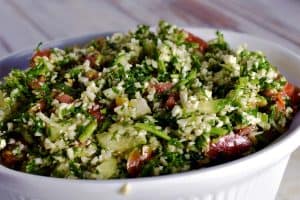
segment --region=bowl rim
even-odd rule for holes
[[[104,180],[84,179],[72,179],[44,176],[26,173],[8,168],[0,164],[0,174],[3,174],[24,179],[30,179],[33,181],[41,181],[41,180],[49,182],[75,184],[103,184],[136,183],[145,182],[170,181],[175,179],[182,180],[194,176],[204,180],[224,174],[223,172],[238,173],[234,171],[242,171],[240,169],[251,166],[251,168],[262,169],[268,168],[271,164],[283,159],[287,155],[296,149],[300,144],[300,126],[292,123],[288,131],[287,131],[273,142],[267,146],[260,150],[251,154],[235,160],[213,166],[188,171],[179,173],[147,177],[129,178]],[[278,44],[252,35],[247,33],[238,32],[225,29],[194,27],[183,27],[183,29],[193,33],[202,31],[212,33],[219,29],[224,35],[241,36],[246,37],[252,40],[255,40],[269,46],[273,47],[277,50],[286,54],[292,57],[300,63],[300,57],[294,52]],[[48,41],[43,44],[43,48],[55,47],[58,44],[70,41],[80,41],[85,38],[96,38],[100,36],[106,37],[116,32],[112,32],[96,32],[70,37],[66,37]],[[0,63],[6,60],[12,59],[17,56],[32,54],[34,47],[29,47],[10,53],[6,56],[0,57]],[[270,159],[270,155],[276,153],[276,159]],[[253,166],[253,162],[262,164],[259,166]],[[300,111],[293,118],[300,117]]]

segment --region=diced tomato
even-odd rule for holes
[[[255,130],[255,126],[251,125],[253,126],[249,126],[242,128],[236,130],[235,133],[242,136],[247,136]]]
[[[61,103],[65,103],[69,104],[73,102],[74,101],[73,97],[69,95],[64,93],[61,93],[54,98],[56,99]]]
[[[244,153],[250,150],[252,143],[250,139],[246,136],[244,136],[236,134],[232,134],[221,137],[217,142],[210,144],[207,154],[211,159],[215,159],[219,157],[230,159],[235,158],[240,156]]]
[[[277,107],[279,111],[284,111],[285,109],[285,107],[284,94],[281,92],[277,94],[276,103]]]
[[[45,110],[47,105],[45,100],[41,99],[43,100],[38,101],[38,111],[44,111]]]
[[[33,55],[30,61],[30,66],[33,67],[34,67],[34,61],[36,57],[44,57],[44,56],[49,58],[51,54],[51,50],[50,49],[46,49],[44,50],[37,50]]]
[[[16,163],[18,160],[15,155],[13,155],[12,151],[7,149],[5,150],[3,150],[1,154],[1,163],[6,166],[9,167],[13,167]]]
[[[287,83],[284,87],[284,91],[286,95],[290,97],[291,101],[293,107],[297,109],[298,106],[299,108],[300,100],[300,89],[296,87],[292,84],[291,83]]]
[[[85,57],[85,59],[90,61],[90,66],[93,67],[97,66],[97,65],[96,61],[97,63],[97,58],[99,54],[95,53],[96,54],[89,55]]]
[[[274,90],[266,89],[268,90],[263,91],[263,95],[266,97],[271,97],[272,98],[276,96],[276,92],[272,91]]]
[[[46,107],[46,101],[43,99],[42,99],[38,101],[37,104],[29,109],[29,112],[34,113],[38,112],[42,112],[45,111]]]
[[[43,50],[37,50],[32,56],[30,62],[30,67],[34,67],[34,61],[36,57],[44,57],[44,56],[48,58],[49,58],[51,54],[51,50],[49,49],[45,49]]]
[[[37,57],[44,57],[44,56],[49,58],[51,53],[51,50],[50,49],[46,49],[44,50],[39,50],[34,53],[32,57],[32,61],[33,60]]]
[[[91,56],[87,56],[86,59],[90,61],[90,65],[91,67],[95,66],[96,60],[96,56],[92,55]]]
[[[99,122],[103,121],[104,117],[101,113],[100,108],[100,106],[98,105],[93,105],[95,106],[91,106],[93,107],[87,111],[90,113],[94,118],[95,116],[95,119]]]
[[[204,53],[208,47],[208,46],[207,42],[200,38],[201,37],[196,36],[191,33],[187,32],[188,33],[188,37],[187,37],[186,41],[196,43],[200,46],[198,47],[200,52]]]
[[[127,162],[127,170],[130,176],[135,177],[137,177],[139,174],[141,170],[142,166],[146,161],[150,159],[152,155],[152,151],[148,146],[144,146],[142,149],[142,153],[138,150],[136,149],[132,151],[129,155]]]
[[[43,82],[44,83],[46,80],[45,76],[39,76],[37,79],[33,80],[29,83],[29,87],[34,90],[36,89],[40,89]]]
[[[286,84],[281,92],[277,92],[277,93],[270,90],[266,90],[264,93],[265,96],[270,97],[271,97],[272,100],[275,101],[278,109],[278,111],[284,111],[286,108],[285,99],[283,99],[287,96],[290,98],[292,106],[295,110],[297,110],[299,106],[300,102],[300,89],[296,87],[292,84],[290,83],[286,83]]]
[[[285,94],[289,96],[290,97],[292,97],[294,94],[296,89],[294,85],[288,82],[287,82],[285,86],[284,85],[284,90]]]
[[[269,97],[270,97],[272,101],[275,101],[278,111],[284,111],[285,109],[285,102],[284,98],[286,95],[286,93],[284,92],[276,92],[269,90],[264,91],[264,96]]]
[[[169,95],[167,99],[165,104],[166,108],[171,109],[175,106],[177,102],[179,97],[178,94],[175,94],[173,93]]]
[[[36,52],[33,56],[33,58],[38,57],[36,56],[42,57],[46,56],[44,57],[50,57],[51,51],[50,49],[46,49],[44,50],[40,50],[36,51]]]
[[[163,93],[168,90],[172,88],[173,86],[173,84],[169,82],[164,82],[166,83],[158,83],[154,85],[153,85],[157,93],[161,94],[162,93]]]
[[[137,150],[133,150],[129,155],[127,162],[127,170],[130,176],[134,177],[138,176],[139,173],[142,165],[141,155],[139,151]]]

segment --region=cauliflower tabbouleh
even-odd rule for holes
[[[124,34],[117,33],[110,37],[94,40],[84,46],[61,49],[56,48],[44,50],[37,48],[30,62],[30,67],[25,70],[14,69],[5,77],[0,90],[0,158],[3,165],[20,171],[47,176],[86,179],[105,179],[161,175],[186,171],[225,162],[254,152],[265,146],[285,131],[297,109],[299,101],[298,89],[288,82],[266,58],[261,51],[249,51],[244,46],[235,50],[231,49],[221,33],[217,31],[215,40],[206,41],[186,31],[168,23],[161,21],[156,32],[151,32],[148,26],[140,25],[135,31]]]

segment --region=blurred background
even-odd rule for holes
[[[34,47],[40,42],[72,36],[77,36],[85,33],[96,32],[126,31],[140,23],[154,25],[161,19],[162,19],[180,26],[210,27],[218,29],[228,29],[240,32],[246,32],[278,43],[300,54],[300,0],[252,0],[250,1],[236,0],[121,0],[15,0],[0,0],[0,57],[7,55],[11,52],[30,47]],[[294,153],[290,162],[284,178],[278,195],[277,200],[300,200],[300,150]]]

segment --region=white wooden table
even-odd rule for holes
[[[264,37],[274,41],[300,54],[300,0],[254,0],[250,1],[234,0],[120,0],[85,0],[0,0],[0,57],[7,55],[11,52],[35,45],[41,41],[46,41],[58,38],[79,35],[90,32],[125,31],[141,23],[156,24],[159,19],[163,19],[181,26],[195,26],[221,28],[229,29],[242,32],[247,32],[260,37]],[[294,153],[290,162],[281,186],[277,200],[300,200],[300,150]]]

